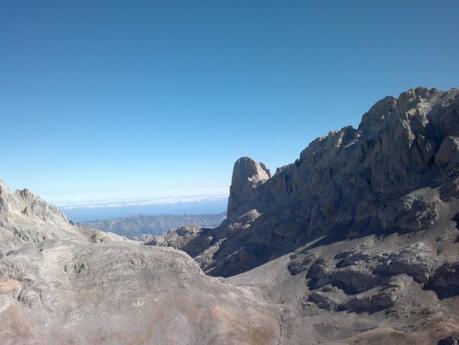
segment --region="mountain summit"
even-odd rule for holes
[[[332,242],[339,239],[350,239],[371,234],[386,235],[393,233],[408,233],[427,229],[439,221],[442,208],[459,195],[459,89],[452,89],[446,92],[434,89],[416,88],[402,93],[398,98],[386,97],[377,103],[364,115],[358,128],[346,127],[314,140],[300,155],[297,161],[280,169],[271,177],[264,165],[245,157],[237,161],[234,168],[228,208],[228,220],[212,232],[211,251],[201,244],[209,237],[208,230],[188,246],[203,247],[198,259],[209,274],[226,276],[240,273],[300,247],[309,241],[323,237],[323,241]]]
[[[256,189],[262,184],[268,180],[271,176],[270,172],[263,163],[257,162],[248,157],[242,157],[235,162],[233,169],[227,213],[228,217],[233,218],[237,213],[240,207],[247,203],[253,196]]]

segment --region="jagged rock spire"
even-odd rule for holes
[[[236,161],[233,168],[232,179],[230,190],[230,195],[228,203],[227,215],[229,219],[236,213],[238,209],[250,199],[257,187],[267,181],[271,176],[270,172],[263,163],[254,161],[254,160],[248,157],[242,157]]]

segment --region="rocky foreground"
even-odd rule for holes
[[[26,190],[11,192],[4,184],[0,184],[0,338],[4,344],[272,344],[280,345],[330,344],[456,344],[459,336],[459,89],[443,92],[433,89],[418,88],[405,92],[397,98],[387,97],[373,106],[356,129],[348,127],[312,142],[295,163],[280,169],[272,176],[266,166],[245,157],[235,163],[226,220],[216,229],[181,228],[153,240],[146,246],[112,234],[81,228],[70,223],[61,213]]]
[[[0,186],[0,334],[1,344],[178,344],[275,344],[280,335],[277,307],[266,303],[254,292],[223,280],[205,275],[196,263],[186,253],[168,248],[148,247],[116,235],[87,230],[71,224],[58,210],[39,199],[26,190],[10,192],[3,182]]]

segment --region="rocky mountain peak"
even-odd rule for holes
[[[0,195],[4,193],[8,193],[9,191],[9,189],[5,181],[1,180],[0,181]]]
[[[400,94],[398,98],[388,96],[375,103],[368,112],[363,115],[361,123],[358,129],[368,137],[376,136],[382,132],[389,130],[392,126],[398,126],[401,122],[405,127],[409,127],[417,132],[422,132],[429,129],[429,127],[438,125],[438,112],[445,112],[445,108],[449,106],[453,107],[459,95],[459,89],[454,88],[445,92],[434,88],[430,89],[423,87],[418,87],[406,91]],[[447,121],[455,120],[448,116]],[[451,122],[454,124],[458,120]],[[445,121],[444,116],[441,120]]]
[[[275,345],[279,343],[280,327],[278,323],[277,308],[266,304],[262,298],[253,295],[241,287],[207,277],[187,254],[170,248],[147,247],[116,235],[82,228],[67,221],[61,212],[25,189],[11,193],[3,182],[0,186],[0,292],[0,344],[22,344],[26,345],[67,343],[82,345],[97,344],[101,345],[122,344],[254,344],[252,335],[256,334],[257,344]],[[181,228],[179,234],[191,236],[194,230],[190,228]]]
[[[250,200],[258,186],[266,182],[271,176],[270,172],[263,163],[254,161],[254,160],[248,157],[242,157],[235,162],[233,169],[227,213],[228,218],[234,216],[239,208],[249,200]]]
[[[211,274],[227,276],[242,272],[293,250],[309,241],[325,236],[329,242],[373,234],[412,233],[430,228],[439,220],[444,201],[459,197],[459,88],[446,91],[424,88],[409,89],[397,97],[386,97],[379,101],[364,114],[358,129],[348,126],[315,140],[302,151],[298,160],[280,169],[271,178],[263,166],[248,158],[242,158],[235,163],[228,207],[228,220],[212,233],[211,250],[204,251],[201,256],[202,267]],[[243,215],[251,210],[257,210],[258,218],[247,221]],[[204,243],[209,233],[197,235],[196,243]]]
[[[51,238],[65,238],[69,236],[76,237],[82,236],[77,228],[72,227],[71,223],[59,209],[43,200],[27,189],[17,190],[13,192],[8,187],[5,182],[0,182],[0,226],[3,226],[0,233],[0,240],[8,244],[9,248],[14,248],[28,242],[39,242]],[[33,227],[29,226],[34,223]]]

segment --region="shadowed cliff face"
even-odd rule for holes
[[[196,253],[196,247],[203,250],[195,257],[206,271],[213,275],[227,276],[242,272],[288,252],[315,238],[326,236],[324,240],[330,243],[337,240],[375,234],[405,233],[430,228],[438,219],[438,206],[459,195],[459,90],[455,89],[445,92],[434,89],[416,88],[401,94],[398,98],[387,97],[378,102],[364,115],[358,128],[346,127],[315,140],[302,152],[296,162],[280,169],[271,177],[262,163],[258,163],[248,158],[243,158],[235,163],[228,210],[228,220],[215,230],[205,230],[186,246]]]

